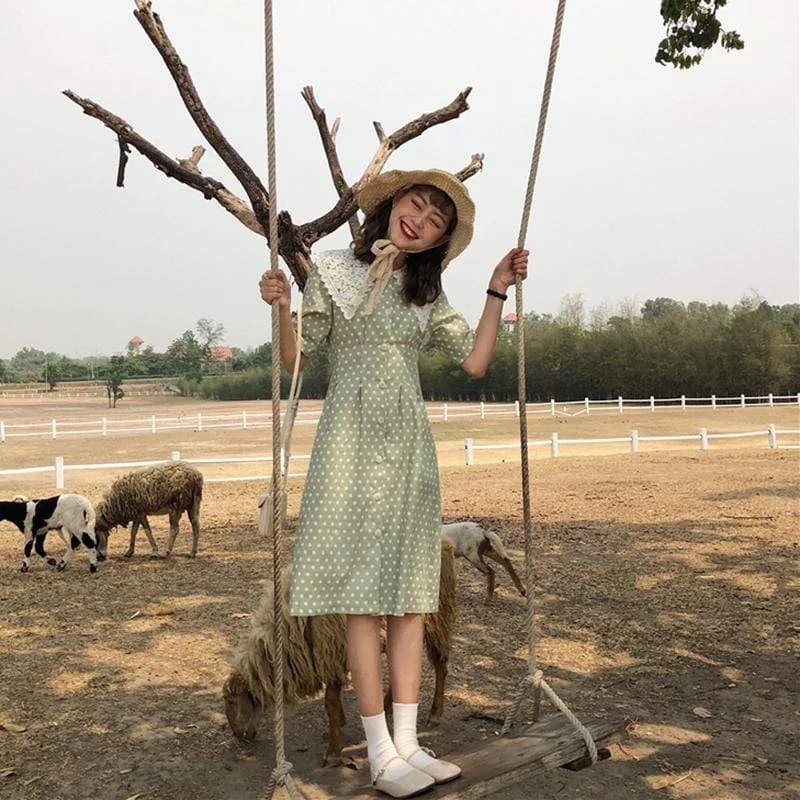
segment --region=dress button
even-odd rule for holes
[[[375,461],[378,463],[382,463],[384,459],[383,455],[379,454],[378,453],[375,457]]]

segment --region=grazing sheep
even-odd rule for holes
[[[493,599],[495,584],[495,570],[485,562],[484,558],[487,557],[501,564],[505,567],[516,587],[522,596],[526,596],[526,591],[517,574],[498,535],[485,529],[473,522],[457,522],[443,525],[441,533],[443,541],[449,541],[453,546],[455,555],[466,559],[487,576],[487,603]]]
[[[62,570],[66,568],[72,559],[75,550],[83,546],[89,551],[90,569],[92,573],[97,572],[98,550],[98,538],[95,531],[95,513],[90,502],[83,495],[65,494],[37,500],[28,500],[20,496],[11,501],[0,501],[0,519],[12,522],[24,536],[22,572],[30,570],[30,558],[33,551],[50,565]],[[58,560],[46,554],[44,543],[49,530],[58,530],[66,543],[65,531],[69,536],[69,542],[64,556]]]
[[[291,617],[288,612],[290,569],[286,569],[283,580],[284,608],[283,624],[286,637],[284,676],[284,699],[287,704],[295,704],[324,690],[324,700],[328,723],[328,741],[323,764],[352,763],[340,755],[343,746],[342,727],[345,722],[340,693],[348,681],[346,650],[346,617],[342,615],[325,615],[306,617]],[[230,674],[223,687],[226,714],[233,733],[240,739],[254,739],[260,721],[273,699],[272,657],[273,647],[273,590],[270,582],[252,619],[250,631],[241,644]],[[424,615],[424,640],[427,654],[436,674],[435,690],[429,718],[430,724],[438,724],[443,714],[444,690],[452,633],[455,623],[455,562],[452,547],[443,541],[438,613]],[[385,705],[391,709],[391,691],[385,697]]]
[[[96,507],[97,515],[96,529],[99,535],[101,552],[106,555],[108,535],[114,527],[131,525],[130,542],[125,558],[134,555],[136,535],[140,526],[144,528],[152,550],[151,557],[156,558],[160,555],[148,521],[148,515],[169,515],[170,531],[166,549],[166,557],[171,554],[178,531],[181,514],[185,511],[191,523],[193,538],[189,557],[194,557],[197,551],[200,531],[199,522],[199,511],[202,497],[203,477],[200,471],[184,462],[177,461],[153,466],[124,475],[114,481]]]

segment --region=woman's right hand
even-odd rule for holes
[[[291,291],[289,282],[285,274],[280,270],[269,270],[263,273],[259,283],[260,293],[263,300],[270,304],[276,300],[281,308],[290,308],[291,304]]]

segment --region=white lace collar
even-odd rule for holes
[[[356,258],[351,249],[325,251],[318,254],[313,259],[322,281],[335,303],[347,320],[351,320],[367,294],[368,274],[369,266]],[[422,306],[412,305],[417,314],[421,331],[425,332],[429,321],[432,304]],[[403,268],[394,272],[394,280],[401,280]]]

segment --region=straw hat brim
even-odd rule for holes
[[[358,194],[357,199],[359,206],[364,213],[370,214],[384,201],[392,196],[401,189],[416,185],[430,185],[446,193],[455,205],[457,218],[456,225],[451,233],[443,263],[443,267],[460,254],[467,246],[472,239],[475,210],[474,205],[464,184],[453,175],[445,171],[436,169],[406,171],[400,170],[391,170],[380,174],[368,182]]]

